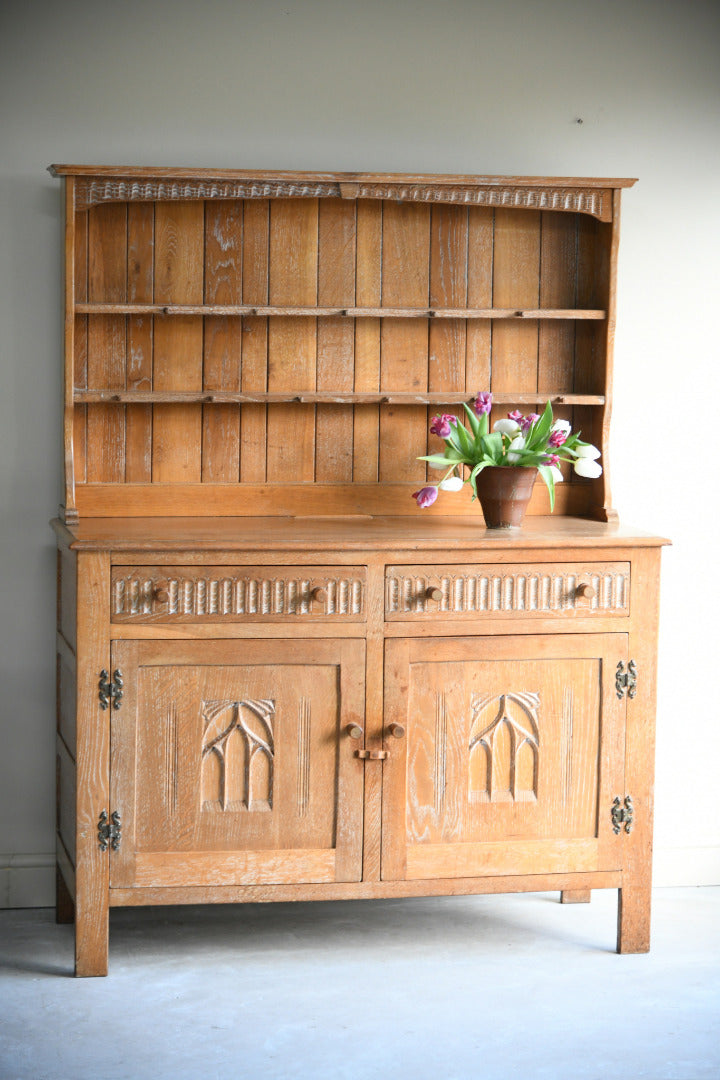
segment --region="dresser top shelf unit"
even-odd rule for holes
[[[85,517],[152,514],[287,515],[310,503],[329,515],[352,513],[424,515],[409,496],[431,477],[418,457],[440,447],[427,428],[437,411],[457,412],[481,390],[493,391],[497,416],[546,402],[603,451],[604,475],[596,481],[569,480],[558,489],[557,513],[613,520],[607,470],[620,194],[633,179],[326,173],[53,165],[49,172],[64,179],[66,193],[65,498],[62,515],[69,524]],[[434,504],[432,518],[470,511],[469,491]],[[529,513],[549,514],[546,491],[537,490]]]

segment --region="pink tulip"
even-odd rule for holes
[[[544,465],[554,466],[558,466],[560,461],[559,455],[554,454],[549,454],[544,461]]]
[[[540,419],[540,415],[535,413],[531,413],[521,418],[520,423],[520,427],[524,434],[527,434],[531,426]]]
[[[425,486],[411,496],[416,499],[418,507],[422,508],[426,508],[432,505],[436,500],[438,496],[438,488],[434,486]]]
[[[443,415],[433,417],[430,426],[430,432],[442,438],[447,438],[451,432],[451,421],[455,421],[456,417],[452,414],[441,414]]]
[[[552,447],[559,447],[563,445],[567,438],[567,432],[563,430],[559,429],[551,432],[548,441],[548,445]]]
[[[523,414],[519,410],[515,410],[508,413],[508,418],[515,421],[520,424],[523,419]]]
[[[477,395],[473,404],[474,410],[478,416],[490,413],[492,406],[492,394],[489,392],[480,392]]]

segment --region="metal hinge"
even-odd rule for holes
[[[615,681],[617,697],[621,699],[627,692],[627,696],[632,699],[636,696],[637,686],[637,668],[634,660],[629,660],[626,671],[622,661],[618,662],[616,673]]]
[[[113,709],[118,710],[122,699],[123,693],[122,689],[123,685],[122,672],[118,669],[114,670],[112,682],[110,681],[108,671],[103,669],[100,674],[100,678],[98,684],[100,707],[105,710],[109,707],[111,700]]]
[[[98,825],[98,840],[101,851],[107,851],[109,845],[114,852],[119,849],[121,838],[121,821],[119,813],[115,810],[108,819],[107,811],[103,810],[99,816]]]
[[[619,796],[615,797],[612,804],[611,813],[613,832],[618,835],[624,827],[625,834],[630,834],[632,830],[634,821],[634,808],[631,796],[627,795],[622,802]]]

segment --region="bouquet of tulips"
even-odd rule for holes
[[[462,403],[468,419],[467,428],[454,414],[444,414],[433,417],[429,431],[445,440],[445,452],[419,457],[434,469],[445,470],[445,477],[436,485],[429,485],[412,494],[420,507],[428,507],[436,501],[440,490],[459,491],[465,482],[470,484],[475,498],[474,481],[479,473],[488,466],[515,466],[536,467],[549,491],[551,511],[554,507],[555,485],[564,479],[558,465],[561,461],[572,462],[575,472],[580,476],[594,478],[601,475],[602,469],[598,461],[601,452],[593,445],[580,440],[579,435],[572,432],[570,423],[562,419],[554,419],[551,404],[547,403],[542,414],[532,413],[524,415],[517,410],[494,422],[490,431],[491,392],[479,392],[471,406]],[[463,477],[463,465],[470,471]]]

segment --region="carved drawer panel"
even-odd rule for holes
[[[386,570],[385,611],[388,620],[446,614],[453,617],[547,617],[628,616],[630,599],[630,563],[612,563],[568,564],[564,563],[471,565],[462,564],[391,566]]]
[[[365,621],[366,572],[364,567],[301,567],[215,566],[129,567],[112,567],[111,616],[113,622],[194,622],[301,619],[305,620],[324,619],[351,621]]]

